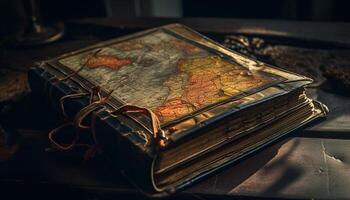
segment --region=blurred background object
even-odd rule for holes
[[[24,29],[23,33],[17,36],[13,42],[17,46],[32,46],[45,44],[50,43],[56,41],[62,37],[64,33],[64,27],[63,23],[57,23],[53,25],[43,25],[40,15],[40,11],[37,0],[23,0],[23,4],[25,9],[25,13],[27,18],[27,25]]]

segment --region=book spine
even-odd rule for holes
[[[113,166],[117,169],[134,185],[147,194],[153,194],[156,192],[152,182],[152,165],[154,158],[150,152],[146,152],[142,146],[143,142],[136,134],[141,128],[129,121],[126,124],[122,116],[113,116],[106,110],[96,113],[96,117],[94,120],[94,138],[103,156],[109,160]],[[46,99],[49,104],[53,105],[54,109],[59,110],[59,100],[66,95],[76,92],[76,86],[65,82],[54,82],[52,78],[54,75],[50,73],[41,67],[34,67],[28,71],[28,79],[33,95],[40,96],[39,99]],[[89,105],[89,97],[81,97],[83,98],[73,99],[65,104],[65,111],[69,118],[73,119],[81,109]]]

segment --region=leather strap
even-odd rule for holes
[[[164,131],[161,129],[160,122],[158,118],[150,109],[136,106],[132,105],[123,105],[117,109],[110,112],[111,114],[118,115],[130,113],[137,113],[144,114],[148,115],[151,120],[152,129],[153,137],[157,144],[161,147],[165,147],[168,141],[168,137],[166,136]]]

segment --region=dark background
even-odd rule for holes
[[[129,0],[36,0],[38,5],[42,21],[49,23],[71,19],[77,19],[93,17],[205,17],[228,18],[268,19],[285,20],[326,21],[349,22],[350,18],[349,6],[350,2],[343,0],[233,0],[235,1],[226,0]],[[13,34],[24,28],[27,21],[25,3],[29,0],[1,0],[0,3],[0,35],[5,36]]]
[[[317,84],[308,89],[311,96],[329,106],[330,114],[324,122],[293,135],[284,141],[292,141],[293,151],[280,150],[289,153],[276,155],[284,142],[266,149],[264,153],[248,159],[242,164],[229,169],[219,177],[215,176],[186,193],[184,199],[190,195],[194,199],[201,199],[213,195],[213,199],[220,197],[227,199],[231,196],[240,198],[242,194],[258,197],[285,197],[289,199],[299,195],[307,199],[348,197],[349,174],[341,171],[350,169],[348,164],[350,142],[349,137],[350,95],[350,24],[337,22],[350,22],[349,1],[331,0],[168,0],[37,0],[41,21],[52,27],[55,22],[64,22],[65,28],[64,37],[55,42],[44,45],[32,46],[15,46],[10,39],[24,31],[28,22],[28,0],[0,0],[0,194],[2,198],[11,195],[11,199],[21,199],[35,197],[41,199],[124,199],[123,195],[131,199],[136,196],[140,199],[145,199],[121,177],[106,176],[106,167],[111,165],[84,163],[64,156],[43,152],[48,146],[47,133],[58,126],[58,121],[45,104],[46,100],[36,100],[30,96],[27,78],[27,71],[36,61],[44,60],[112,38],[164,24],[176,22],[183,23],[236,51],[279,67],[315,78]],[[253,181],[249,188],[232,192],[233,189],[258,171],[262,174],[267,172],[273,181]],[[325,155],[331,162],[327,163],[331,166],[329,173],[319,163],[325,162]],[[90,184],[101,189],[101,194],[90,188],[83,187]],[[273,167],[261,167],[275,157]],[[9,162],[1,162],[1,152],[8,157]],[[296,193],[294,189],[297,184],[303,184]],[[303,155],[309,155],[307,162]],[[304,176],[308,181],[302,183]],[[321,21],[329,23],[312,23]],[[216,188],[212,189],[213,182]],[[7,43],[2,41],[9,39]],[[165,17],[173,19],[158,18]],[[110,187],[108,180],[112,183]]]

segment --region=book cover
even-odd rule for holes
[[[144,191],[156,194],[171,193],[178,190],[253,152],[282,136],[326,114],[326,107],[307,98],[304,93],[304,87],[313,81],[309,78],[282,70],[248,58],[229,50],[183,25],[172,24],[100,43],[41,63],[39,67],[33,68],[28,75],[33,92],[42,93],[67,118],[71,120],[76,132],[85,129],[91,132],[92,137],[104,154],[133,182]],[[88,125],[82,125],[86,118],[90,119]]]

